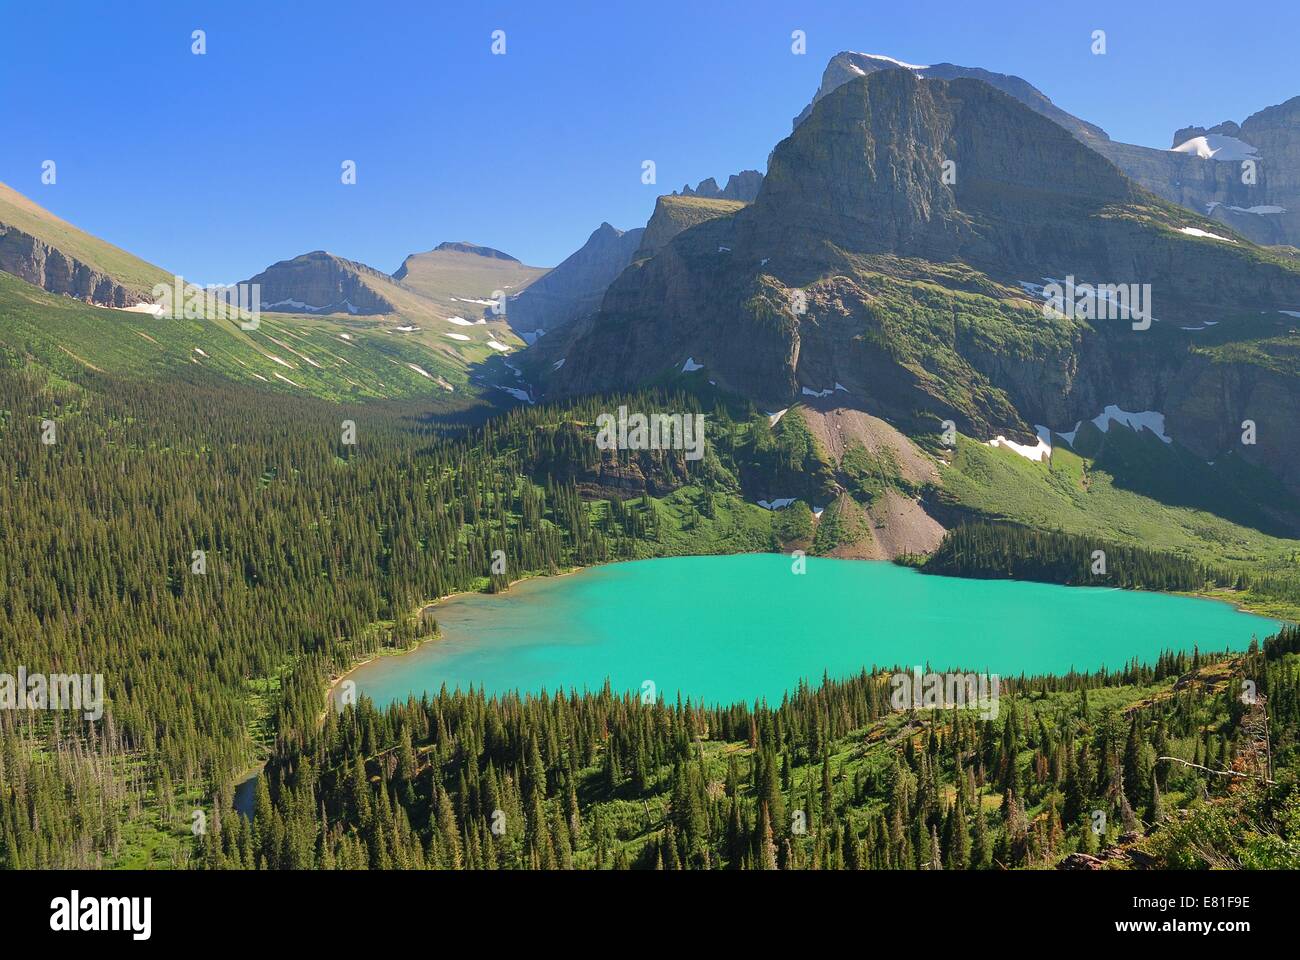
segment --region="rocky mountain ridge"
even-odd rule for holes
[[[1295,377],[1258,345],[1287,337],[1288,311],[1300,311],[1300,269],[1206,219],[1149,194],[1061,126],[980,80],[923,80],[907,69],[860,76],[822,98],[803,124],[774,150],[767,177],[754,204],[684,230],[649,258],[634,263],[611,285],[599,312],[576,327],[547,388],[556,394],[601,391],[682,375],[703,377],[775,411],[802,397],[836,395],[912,430],[933,429],[946,418],[967,435],[1035,440],[1036,423],[1063,432],[1114,404],[1129,410],[1162,410],[1174,436],[1209,461],[1233,448],[1243,419],[1267,420],[1270,438],[1238,453],[1299,484],[1300,468],[1286,450],[1300,448],[1300,391]],[[1045,315],[1034,285],[1069,275],[1096,282],[1150,283],[1155,317],[1148,330],[1134,330],[1129,317],[1107,321]],[[958,174],[950,185],[941,177],[944,161],[955,158]]]
[[[581,247],[553,269],[508,300],[507,312],[512,328],[521,333],[552,332],[596,310],[609,284],[631,261],[639,248],[645,229],[620,230],[604,221],[589,237]]]
[[[1088,146],[1113,162],[1131,179],[1156,195],[1222,222],[1257,243],[1300,245],[1300,97],[1260,111],[1239,125],[1230,120],[1208,129],[1189,127],[1177,131],[1170,151],[1113,141],[1104,130],[1059,108],[1037,88],[1020,77],[946,63],[929,66],[906,64],[888,57],[843,51],[831,59],[810,105],[793,121],[796,127],[811,113],[812,107],[831,91],[849,80],[884,70],[904,68],[928,79],[979,79],[1008,94],[1064,128]],[[1243,141],[1243,149],[1218,154],[1182,148],[1195,138],[1209,135]],[[1249,175],[1244,177],[1241,160],[1255,160]]]

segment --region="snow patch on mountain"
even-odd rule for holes
[[[1037,462],[1050,458],[1052,452],[1050,428],[1036,424],[1037,443],[1031,446],[1011,441],[1000,435],[994,439],[986,442],[987,445],[995,448],[1000,447],[1008,449],[1029,460]]]
[[[498,385],[497,388],[509,394],[516,399],[521,401],[533,405],[535,402],[527,391],[519,388]]]
[[[1182,227],[1178,232],[1189,236],[1212,239],[1235,244],[1237,241],[1193,227]]]
[[[1165,428],[1165,417],[1163,413],[1156,411],[1127,412],[1116,405],[1107,405],[1101,413],[1091,421],[1103,433],[1107,433],[1112,423],[1116,423],[1138,432],[1145,428],[1150,430],[1162,441],[1167,444],[1172,443],[1172,439],[1167,434]],[[1070,432],[1058,431],[1058,434],[1073,446],[1077,432],[1084,421],[1080,421]]]
[[[1174,147],[1171,152],[1187,153],[1206,159],[1213,159],[1223,161],[1238,161],[1248,159],[1257,159],[1259,155],[1257,149],[1252,145],[1237,138],[1224,135],[1209,134],[1192,138]]]

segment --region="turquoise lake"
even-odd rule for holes
[[[1149,662],[1165,649],[1240,650],[1276,631],[1279,623],[1214,601],[1121,590],[930,576],[887,563],[809,558],[804,575],[793,574],[788,555],[754,554],[646,560],[590,568],[569,576],[528,580],[499,595],[464,595],[440,603],[433,609],[444,636],[406,655],[381,658],[352,673],[358,692],[381,705],[442,687],[483,688],[489,693],[600,689],[607,677],[616,691],[639,691],[646,679],[654,682],[661,697],[687,696],[712,702],[778,700],[801,681],[850,676],[864,668],[920,665],[1009,675],[1117,668],[1136,657]]]

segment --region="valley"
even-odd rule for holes
[[[647,144],[558,111],[540,121],[516,101],[520,89],[473,73],[439,109],[475,102],[506,140],[452,152],[412,118],[426,78],[400,86],[401,129],[368,123],[393,107],[373,92],[358,126],[405,162],[356,161],[335,223],[289,215],[309,175],[297,168],[262,190],[268,240],[212,226],[223,246],[175,245],[245,267],[240,285],[193,288],[215,302],[255,289],[256,316],[168,308],[185,279],[77,227],[35,202],[57,183],[0,188],[0,675],[98,675],[108,701],[101,718],[58,710],[0,684],[0,870],[1081,870],[1300,869],[1300,137],[1296,99],[1176,130],[1168,149],[1121,142],[1013,74],[844,51],[829,56],[812,99],[756,168],[666,192],[642,171],[636,207],[595,176],[566,193],[539,173],[528,137],[571,159],[615,148],[653,172]],[[666,111],[646,130],[732,162],[689,117]],[[733,106],[710,116],[722,140],[765,129]],[[659,156],[665,180],[699,160],[683,149]],[[286,162],[268,137],[258,162]]]

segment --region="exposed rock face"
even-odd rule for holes
[[[906,68],[925,78],[948,80],[959,78],[978,79],[1014,97],[1036,112],[1052,120],[1081,139],[1109,139],[1104,130],[1056,107],[1046,95],[1020,77],[946,63],[925,66],[905,64],[888,57],[845,51],[834,56],[824,71],[821,84],[812,101],[793,121],[795,128],[810,115],[814,106],[829,93],[851,80],[883,70]]]
[[[143,298],[110,277],[69,256],[31,235],[0,223],[0,269],[53,293],[66,295],[104,306],[125,307],[143,302]]]
[[[842,388],[861,408],[904,425],[951,419],[969,436],[1031,438],[1034,424],[1073,425],[1116,403],[1129,410],[1163,410],[1174,437],[1197,434],[1188,447],[1210,459],[1229,448],[1300,485],[1300,462],[1287,464],[1286,449],[1300,449],[1300,383],[1275,365],[1201,353],[1195,335],[1178,329],[1213,320],[1219,340],[1256,336],[1285,322],[1277,310],[1300,310],[1300,267],[1239,239],[1187,236],[1179,231],[1225,232],[1221,226],[1150,195],[1060,126],[979,80],[922,80],[909,70],[893,70],[860,77],[822,98],[804,123],[776,148],[756,203],[685,228],[650,257],[639,258],[612,283],[597,314],[576,324],[547,389],[554,393],[602,392],[693,370],[773,411],[805,396]],[[1141,334],[1124,321],[1048,320],[1037,301],[1020,296],[1016,281],[1069,275],[1094,282],[1151,284],[1155,325]],[[1246,418],[1268,421],[1272,440],[1243,449],[1232,432]],[[941,177],[947,158],[957,162],[955,183]],[[701,202],[698,198],[664,198],[668,203]]]
[[[720,189],[713,177],[702,181],[693,189],[688,185],[684,186],[678,195],[711,199],[722,199],[749,203],[756,199],[763,180],[763,174],[755,170],[747,170],[729,176],[726,186]]]
[[[590,236],[581,248],[509,301],[507,315],[512,328],[519,332],[554,331],[597,310],[608,286],[631,261],[641,243],[644,228],[623,231],[603,222]]]
[[[252,284],[261,284],[261,308],[281,312],[383,314],[395,312],[397,308],[391,301],[380,295],[368,284],[368,279],[388,282],[388,276],[363,264],[343,259],[323,251],[315,251],[289,260],[280,261],[246,282]]]
[[[1276,226],[1277,242],[1300,247],[1300,95],[1278,105],[1266,108],[1247,118],[1241,125],[1240,137],[1257,148],[1261,157],[1259,164],[1259,184],[1246,198],[1249,203],[1238,206],[1270,205],[1283,207],[1284,212],[1279,214],[1259,214],[1258,219]],[[1218,216],[1220,212],[1217,208],[1212,215]]]
[[[1176,132],[1173,147],[1178,147],[1199,136],[1223,136],[1239,140],[1258,152],[1253,182],[1246,182],[1239,157],[1202,157],[1193,152],[1155,149],[1111,140],[1105,131],[1056,107],[1044,94],[1022,78],[948,63],[929,66],[905,65],[889,58],[842,51],[829,62],[812,103],[795,120],[796,127],[810,115],[813,106],[834,89],[855,78],[884,70],[906,67],[921,77],[940,79],[968,78],[981,80],[1010,95],[1063,128],[1118,166],[1128,177],[1156,195],[1224,223],[1256,243],[1300,245],[1300,97],[1256,113],[1240,125],[1228,120],[1211,128],[1187,127]]]
[[[1171,149],[1175,148],[1194,138],[1212,135],[1222,135],[1242,140],[1241,128],[1233,121],[1226,121],[1208,129],[1196,126],[1183,128],[1175,132]]]
[[[730,215],[742,207],[743,203],[738,201],[682,195],[659,196],[654,211],[645,229],[636,256],[641,257],[650,256],[683,231],[705,221]]]

